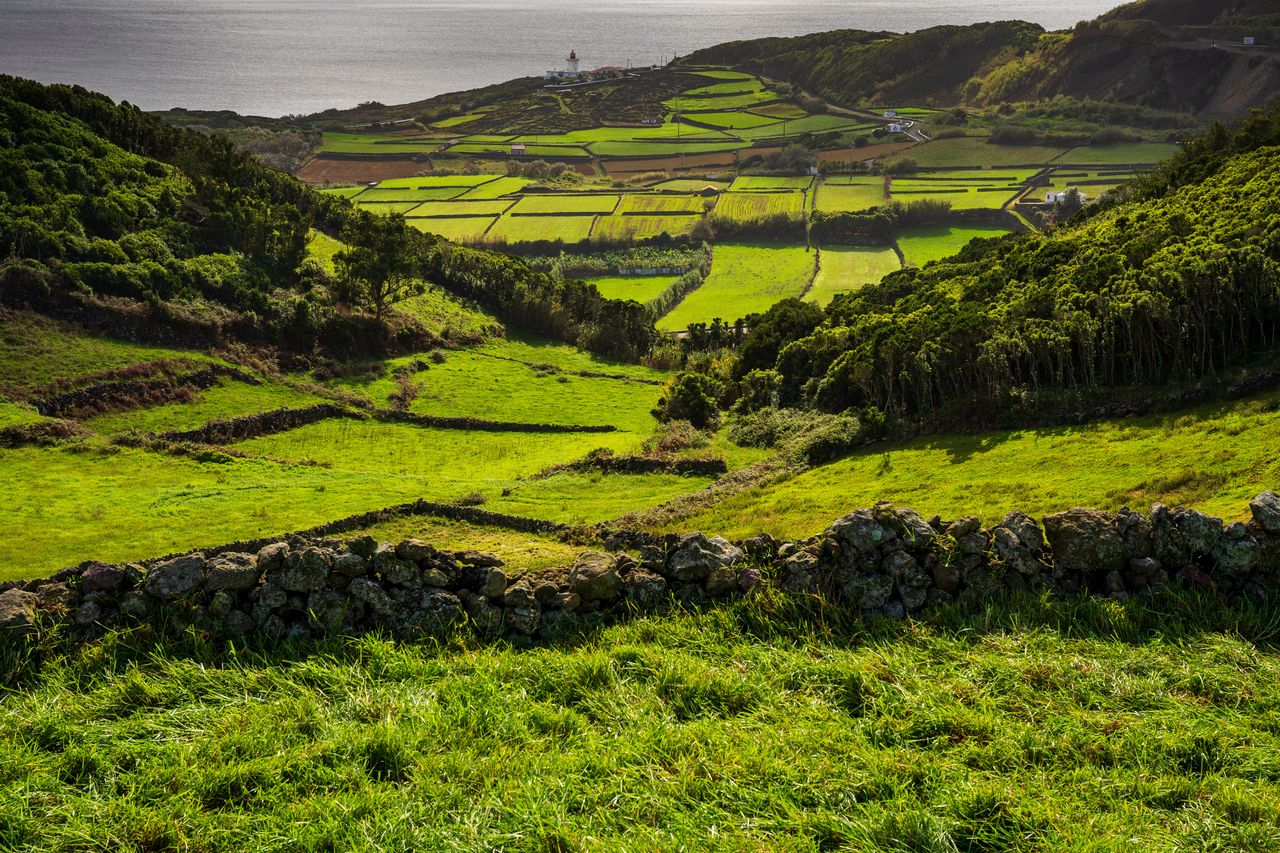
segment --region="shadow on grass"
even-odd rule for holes
[[[1228,605],[1202,590],[1168,590],[1148,599],[1121,601],[1081,596],[1060,599],[1034,594],[1012,595],[991,601],[980,610],[951,605],[906,621],[862,618],[858,610],[817,596],[797,597],[772,590],[735,602],[675,605],[667,612],[580,624],[550,639],[487,638],[463,624],[439,635],[399,639],[379,632],[290,641],[222,640],[192,629],[169,633],[161,626],[114,630],[93,642],[78,644],[54,633],[33,640],[0,642],[0,694],[34,685],[48,665],[78,679],[110,678],[131,668],[160,668],[167,662],[182,660],[206,667],[237,668],[298,665],[319,660],[329,664],[352,665],[366,662],[370,649],[384,643],[418,650],[426,659],[487,648],[515,652],[543,650],[567,652],[599,646],[610,632],[633,629],[656,644],[691,630],[769,644],[846,648],[919,641],[922,635],[976,644],[993,635],[1041,633],[1072,641],[1106,641],[1138,646],[1154,641],[1189,644],[1209,634],[1237,636],[1267,654],[1280,650],[1280,609],[1268,604]]]

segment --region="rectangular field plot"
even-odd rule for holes
[[[698,491],[712,484],[712,478],[658,474],[633,475],[589,473],[566,473],[543,478],[529,480],[515,485],[505,497],[496,490],[487,506],[495,511],[569,524],[596,523],[615,518],[621,514],[651,508],[681,495]]]
[[[914,160],[922,167],[936,167],[949,168],[969,166],[996,167],[1046,165],[1064,153],[1065,149],[1042,146],[1011,146],[991,144],[980,138],[958,138],[932,141],[912,148],[907,156]]]
[[[637,439],[624,433],[580,433],[558,434],[513,433],[428,428],[415,425],[333,418],[283,433],[250,439],[237,443],[235,448],[256,455],[299,462],[307,461],[327,463],[333,470],[383,475],[392,474],[424,479],[432,483],[426,496],[442,498],[464,494],[486,481],[505,481],[535,473],[554,464],[571,461],[598,447],[627,448]]]
[[[616,157],[662,157],[687,154],[692,155],[735,150],[751,146],[749,142],[722,137],[709,141],[677,141],[674,137],[670,140],[637,141],[625,140],[595,142],[590,145],[591,152],[599,156]]]
[[[594,286],[607,298],[621,300],[631,300],[644,304],[655,298],[678,279],[673,276],[608,276],[585,279]]]
[[[711,272],[701,287],[691,293],[656,325],[662,330],[686,329],[691,322],[710,322],[717,317],[729,322],[764,311],[783,298],[802,296],[813,278],[815,254],[802,246],[779,244],[724,244],[715,245]]]
[[[735,131],[736,135],[753,140],[791,138],[807,133],[820,133],[836,131],[844,132],[872,130],[880,126],[842,117],[826,115],[812,115],[804,117],[775,122],[770,124],[743,128]]]
[[[707,113],[699,113],[690,117],[700,123],[712,125],[718,127],[734,129],[757,127],[777,123],[778,118],[739,111],[737,112]]]
[[[818,272],[810,289],[805,295],[805,300],[823,306],[827,305],[836,294],[855,290],[878,281],[890,272],[900,269],[900,262],[897,254],[892,247],[876,246],[842,246],[821,249],[818,265]]]
[[[21,537],[4,537],[0,544],[0,577],[40,574],[86,559],[120,562],[311,527],[326,521],[432,495],[434,484],[397,472],[374,475],[241,459],[204,462],[123,447],[107,453],[28,447],[4,451],[4,464],[0,466],[0,491],[6,498],[0,506],[0,529],[25,532]]]
[[[654,215],[632,214],[599,217],[592,232],[592,237],[603,240],[638,240],[656,236],[663,233],[673,236],[682,236],[691,232],[703,217],[696,215],[676,215],[664,214]]]
[[[442,147],[442,142],[438,139],[396,137],[387,135],[353,134],[325,132],[322,144],[318,150],[322,153],[353,154],[408,154],[431,153]]]
[[[710,186],[725,191],[729,186],[729,182],[723,181],[698,179],[694,178],[678,178],[662,181],[654,185],[651,189],[669,192],[695,192]]]
[[[393,202],[449,200],[465,193],[469,188],[460,186],[448,187],[432,187],[412,188],[384,187],[381,186],[367,189],[353,200],[358,205],[380,202]]]
[[[452,128],[481,118],[486,114],[481,112],[477,112],[453,117],[433,122],[430,126],[438,128]]]
[[[365,191],[368,187],[362,186],[327,188],[319,190],[323,193],[349,199]]]
[[[429,201],[421,204],[412,211],[413,218],[426,217],[473,216],[496,216],[501,214],[513,205],[513,200],[503,199],[497,200],[435,201]]]
[[[489,227],[496,221],[496,217],[488,216],[467,217],[411,218],[406,220],[410,226],[420,231],[436,234],[450,241],[470,243],[480,241]]]
[[[921,267],[931,262],[947,258],[955,254],[973,239],[1001,236],[1011,232],[998,226],[974,226],[961,227],[955,226],[920,226],[906,230],[896,239],[907,264]]]
[[[599,213],[604,214],[613,212],[618,205],[620,196],[616,195],[595,195],[572,193],[533,195],[524,195],[511,210],[512,215],[548,214]]]
[[[622,197],[622,201],[616,212],[620,214],[645,213],[702,214],[706,205],[706,199],[698,196],[627,194]]]
[[[937,201],[949,203],[953,209],[961,210],[970,209],[999,209],[1007,202],[1013,199],[1019,189],[1004,187],[976,187],[950,182],[900,181],[894,180],[891,190],[892,200],[904,204],[909,204],[914,201]]]
[[[730,95],[759,92],[764,89],[764,84],[756,78],[744,78],[731,80],[691,89],[683,92],[682,96],[696,97]]]
[[[1055,160],[1055,164],[1064,165],[1076,164],[1083,165],[1153,165],[1164,161],[1179,150],[1179,146],[1171,143],[1120,143],[1106,146],[1085,146],[1072,149]]]
[[[400,189],[433,189],[454,187],[461,188],[473,188],[497,180],[500,176],[493,174],[467,175],[453,174],[451,175],[441,175],[386,179],[379,182],[377,189],[395,188]]]
[[[803,217],[805,194],[801,191],[781,191],[777,192],[728,192],[719,197],[714,212],[715,216],[736,221],[754,221],[772,216],[781,215],[796,219]]]
[[[532,179],[515,177],[501,177],[477,186],[457,198],[466,200],[485,199],[493,199],[517,193],[530,184],[536,182]]]
[[[423,202],[416,201],[409,201],[356,202],[357,207],[372,213],[384,215],[395,213],[406,214]]]
[[[673,111],[694,113],[701,112],[717,112],[753,106],[775,100],[779,95],[767,90],[761,90],[747,93],[716,96],[708,95],[693,97],[678,96],[664,101],[662,105]]]
[[[784,117],[789,118],[802,118],[809,114],[802,108],[792,102],[778,102],[751,107],[749,111],[753,114],[778,118]]]
[[[816,209],[827,213],[858,212],[885,205],[883,180],[871,178],[862,183],[839,184],[828,181],[821,184],[816,191],[815,202]]]
[[[813,179],[809,177],[742,176],[735,178],[729,189],[734,192],[793,189],[805,189],[809,187]]]
[[[548,240],[575,243],[583,241],[590,236],[595,219],[593,215],[512,216],[508,214],[500,218],[485,236],[487,240],[512,243]]]
[[[191,400],[102,415],[88,420],[84,423],[96,432],[106,435],[124,434],[131,431],[146,432],[160,432],[195,429],[216,419],[237,417],[284,407],[301,408],[329,401],[323,398],[272,381],[255,385],[224,378],[211,388],[198,392]]]

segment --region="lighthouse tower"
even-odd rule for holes
[[[566,60],[567,64],[566,71],[567,72],[566,76],[575,77],[579,75],[579,60],[576,54],[576,50],[571,50]]]

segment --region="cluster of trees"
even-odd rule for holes
[[[171,126],[139,110],[78,87],[47,86],[13,77],[0,77],[0,297],[12,302],[39,302],[77,292],[152,302],[208,300],[252,319],[262,338],[295,349],[310,349],[331,339],[383,347],[396,336],[385,321],[387,307],[432,283],[475,300],[501,320],[616,355],[637,356],[647,351],[655,334],[642,306],[611,302],[587,285],[561,282],[514,259],[480,251],[457,250],[438,238],[412,230],[400,217],[377,217],[355,210],[347,201],[313,191],[290,176],[262,165],[228,138]],[[338,275],[329,287],[317,288],[315,263],[306,257],[310,229],[341,237],[348,247],[335,257]]]
[[[1141,182],[1121,201],[1109,200],[1048,233],[975,240],[950,260],[893,273],[879,283],[836,298],[824,311],[791,299],[754,318],[718,402],[748,408],[778,406],[838,412],[877,412],[925,420],[957,410],[1001,412],[1064,400],[1098,399],[1117,389],[1192,382],[1253,361],[1280,344],[1280,158],[1280,112],[1254,117],[1235,131],[1218,128]]]

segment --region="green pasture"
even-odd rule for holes
[[[803,216],[806,195],[802,190],[793,191],[763,192],[728,192],[721,195],[718,199],[713,213],[718,217],[741,222],[756,221],[770,216],[781,215],[797,219]]]
[[[387,187],[380,186],[369,188],[354,200],[358,207],[372,203],[387,202],[415,202],[449,200],[466,192],[468,188],[461,186]]]
[[[875,283],[889,273],[899,269],[901,265],[897,254],[892,247],[874,246],[829,246],[821,249],[818,265],[818,272],[811,287],[804,296],[805,300],[823,306],[829,303],[836,294],[856,290],[867,284]]]
[[[604,522],[629,512],[636,512],[657,506],[681,495],[699,491],[714,482],[712,478],[658,474],[633,475],[605,474],[597,472],[559,474],[545,478],[529,479],[508,488],[509,494],[503,495],[497,490],[486,505],[496,511],[570,524],[590,524]]]
[[[421,204],[420,201],[393,201],[371,202],[367,203],[359,201],[356,202],[356,207],[369,212],[382,215],[388,215],[394,213],[406,214]]]
[[[684,113],[717,112],[755,106],[778,99],[777,94],[767,89],[737,94],[714,96],[677,96],[662,102],[667,109]]]
[[[434,122],[430,126],[438,128],[452,128],[484,117],[485,113],[478,112],[456,116]]]
[[[1247,401],[1198,407],[1180,414],[1119,420],[1080,426],[932,436],[870,448],[770,487],[737,495],[678,525],[681,530],[700,529],[735,537],[765,531],[782,537],[809,535],[850,509],[885,500],[949,519],[973,513],[990,525],[1015,508],[1036,515],[1075,506],[1116,509],[1126,506],[1145,510],[1154,502],[1193,507],[1230,519],[1248,516],[1248,500],[1280,481],[1280,460],[1273,451],[1280,438],[1280,394],[1270,393]]]
[[[354,134],[325,131],[321,145],[317,150],[321,153],[350,154],[373,154],[396,155],[430,153],[439,149],[443,143],[438,139],[422,138],[418,139],[397,137],[380,134]]]
[[[192,399],[97,416],[85,422],[88,427],[103,435],[117,435],[131,432],[154,433],[194,429],[214,420],[237,417],[285,407],[303,408],[330,400],[274,381],[265,381],[255,385],[224,377],[211,388],[197,392]]]
[[[736,79],[731,81],[719,83],[687,90],[681,96],[702,97],[732,95],[760,92],[764,89],[764,84],[757,79]]]
[[[0,804],[7,846],[23,850],[443,850],[990,851],[1271,850],[1280,845],[1279,739],[1272,719],[1280,676],[1266,610],[1229,608],[1192,593],[1166,593],[1151,603],[1024,597],[993,601],[972,613],[951,610],[903,623],[863,622],[842,611],[762,597],[653,615],[531,646],[476,642],[468,633],[436,643],[368,637],[264,649],[116,634],[73,655],[51,656],[0,704]]]
[[[427,428],[405,424],[337,419],[310,424],[290,431],[241,441],[233,447],[249,453],[293,462],[322,463],[326,470],[412,478],[422,482],[423,496],[435,499],[455,499],[478,489],[509,486],[512,481],[555,464],[572,461],[599,447],[619,451],[635,449],[636,437],[626,433],[594,434],[534,434]]]
[[[717,317],[729,323],[754,313],[761,313],[784,298],[801,296],[809,286],[814,274],[814,254],[803,246],[765,243],[720,243],[715,246],[711,272],[702,286],[688,295],[656,325],[663,330],[685,329],[693,322],[709,323]]]
[[[629,141],[625,140],[596,142],[590,145],[591,152],[599,156],[616,157],[666,157],[685,154],[698,154],[737,150],[749,147],[749,142],[723,137],[708,141],[691,140],[687,138],[681,141],[673,137],[668,141]]]
[[[707,180],[692,178],[677,178],[662,181],[652,186],[651,189],[667,192],[695,192],[710,186],[723,190],[728,188],[730,182],[713,180]]]
[[[809,114],[804,109],[791,102],[776,102],[749,107],[749,113],[777,118],[802,118]]]
[[[810,115],[804,117],[779,121],[770,124],[745,127],[735,130],[735,134],[745,139],[758,140],[788,138],[795,138],[807,133],[846,132],[870,131],[879,126],[844,117],[829,115]]]
[[[482,186],[499,179],[499,176],[491,174],[464,175],[459,174],[450,174],[446,175],[422,176],[403,178],[385,179],[378,182],[378,189],[410,189],[417,190],[447,188],[468,188]]]
[[[50,420],[50,419],[39,415],[35,408],[26,404],[11,402],[0,399],[0,429],[28,426]]]
[[[621,204],[616,211],[619,215],[649,213],[684,214],[702,214],[708,201],[701,196],[688,196],[665,194],[655,195],[632,193],[622,196]]]
[[[330,272],[334,272],[334,256],[346,247],[344,243],[318,230],[312,229],[308,231],[307,246],[307,254],[318,259]]]
[[[806,189],[813,183],[813,179],[809,177],[742,176],[734,179],[729,189],[734,192],[793,189],[800,190]]]
[[[595,217],[591,215],[572,215],[512,216],[508,214],[498,219],[485,236],[486,240],[512,243],[548,240],[558,240],[568,243],[582,242],[590,236]]]
[[[998,226],[969,225],[965,226],[915,226],[905,229],[896,239],[907,264],[922,267],[928,263],[950,257],[955,254],[973,239],[995,237],[1010,233],[1009,229]]]
[[[816,190],[815,201],[815,209],[828,213],[857,212],[885,205],[883,180],[878,178],[868,178],[859,183],[837,183],[830,181],[823,181]]]
[[[1164,161],[1179,150],[1179,145],[1171,143],[1118,143],[1118,144],[1099,146],[1085,146],[1071,149],[1054,160],[1055,165],[1153,165]]]
[[[422,539],[443,550],[473,550],[495,555],[506,562],[505,570],[513,575],[558,566],[571,565],[582,549],[549,535],[526,534],[505,529],[428,516],[404,516],[352,532],[347,536],[370,535],[381,541],[398,542],[410,538]]]
[[[605,276],[586,279],[587,283],[594,285],[607,299],[631,300],[644,304],[655,298],[678,279],[674,276]]]
[[[534,182],[533,179],[503,176],[475,187],[457,198],[468,200],[495,199],[520,192],[525,187]]]
[[[726,69],[715,69],[711,70],[700,70],[695,72],[697,75],[719,80],[754,80],[759,79],[748,73],[730,70]]]
[[[912,148],[903,154],[893,157],[905,157],[915,161],[922,167],[951,168],[969,166],[1003,168],[1014,166],[1047,165],[1064,153],[1066,149],[1041,146],[1011,146],[990,144],[982,138],[963,137],[961,138],[935,140]]]
[[[777,118],[741,111],[713,113],[700,113],[691,117],[698,122],[728,129],[737,129],[755,127],[773,124],[777,122]]]
[[[1020,192],[1020,188],[986,188],[962,185],[957,182],[894,180],[891,186],[891,199],[904,204],[923,200],[947,202],[955,210],[978,209],[1000,209]]]
[[[497,200],[474,200],[432,201],[422,203],[412,211],[413,218],[446,217],[498,216],[509,209],[513,204],[512,200],[499,199]]]
[[[491,216],[477,216],[457,217],[437,218],[410,218],[406,220],[409,225],[421,231],[436,234],[454,242],[477,242],[484,236],[486,231],[497,219]]]
[[[350,199],[366,190],[367,186],[347,186],[343,187],[323,188],[318,191],[327,194]]]
[[[542,195],[525,195],[511,208],[510,215],[590,213],[608,214],[614,211],[620,200],[619,194],[601,195],[578,193],[558,193]]]
[[[642,240],[664,233],[673,236],[682,236],[690,233],[703,218],[699,215],[676,215],[666,214],[654,215],[631,214],[623,215],[602,216],[597,219],[592,232],[592,237],[604,240]]]

